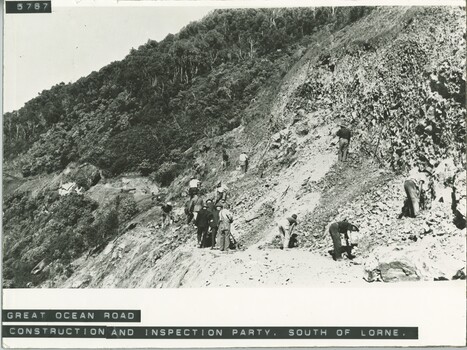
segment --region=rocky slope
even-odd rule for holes
[[[452,192],[458,202],[455,210],[465,215],[465,155],[465,11],[460,8],[377,8],[367,16],[335,33],[323,30],[316,33],[309,48],[285,76],[270,106],[270,117],[247,121],[226,134],[201,140],[185,153],[203,167],[203,186],[208,197],[219,180],[228,185],[235,218],[233,233],[243,248],[226,253],[195,248],[195,228],[183,223],[183,208],[188,180],[195,170],[187,169],[160,193],[175,203],[179,221],[164,229],[159,228],[160,212],[150,202],[150,193],[139,190],[145,186],[135,183],[136,192],[148,208],[129,221],[119,235],[100,251],[91,252],[72,262],[69,274],[59,274],[40,285],[44,287],[101,288],[238,286],[247,287],[292,285],[305,286],[327,283],[361,283],[384,281],[450,279],[465,266],[465,226],[453,224]],[[424,210],[418,218],[398,218],[405,198],[403,183],[407,171],[415,166],[434,175],[437,192],[430,209]],[[360,232],[351,236],[356,259],[334,262],[328,252],[333,247],[326,227],[334,221],[345,219],[359,226]],[[279,249],[280,241],[275,220],[292,213],[298,214],[298,247],[284,252]],[[337,163],[337,144],[334,136],[340,122],[349,123],[355,135],[351,143],[349,163]],[[223,172],[220,163],[220,149],[224,145],[234,161],[243,150],[251,155],[251,169],[243,175],[235,165]],[[84,195],[99,200],[121,186],[113,179],[104,184],[93,185]]]

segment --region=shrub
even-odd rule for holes
[[[151,164],[150,164],[148,159],[144,159],[139,165],[138,168],[142,176],[148,176],[151,172],[152,168]]]
[[[162,187],[166,187],[170,185],[175,178],[179,173],[180,169],[180,167],[177,163],[171,162],[165,162],[153,173],[152,174],[151,178],[155,181],[159,183]]]
[[[4,277],[9,287],[25,287],[29,283],[38,284],[49,277],[47,269],[35,275],[31,275],[31,270],[42,260],[47,265],[55,262],[59,264],[68,264],[71,260],[81,255],[89,245],[86,244],[86,232],[92,231],[93,212],[98,206],[96,202],[74,193],[64,196],[60,196],[54,191],[44,191],[33,197],[27,192],[16,194],[5,199],[5,210],[3,231],[4,235]]]
[[[135,216],[138,212],[138,208],[136,203],[132,195],[128,195],[128,196],[123,197],[120,201],[118,209],[118,217],[121,222],[124,222],[129,220]]]

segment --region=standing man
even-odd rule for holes
[[[229,156],[225,148],[223,148],[222,153],[222,166],[223,170],[226,170],[229,165]]]
[[[341,221],[339,222],[335,222],[330,225],[329,230],[333,243],[334,250],[333,251],[333,259],[336,261],[342,259],[342,251],[341,234],[344,234],[346,241],[346,247],[345,251],[346,251],[349,258],[355,257],[351,253],[351,246],[349,240],[348,231],[354,231],[358,232],[359,231],[358,227],[346,221]]]
[[[212,212],[215,210],[215,205],[212,200],[212,198],[211,200],[210,198],[206,200],[205,203],[209,211]]]
[[[197,232],[198,248],[202,248],[206,246],[206,238],[208,233],[209,225],[209,224],[212,219],[212,214],[208,209],[206,205],[204,204],[198,213],[195,220],[195,224],[197,227]]]
[[[190,198],[185,204],[185,208],[184,211],[186,215],[187,219],[187,224],[189,224],[193,218],[194,216],[193,212],[194,206],[194,198]]]
[[[414,218],[418,215],[420,208],[420,193],[419,182],[415,179],[409,178],[404,183],[404,189],[406,193],[407,197],[408,207],[408,213],[410,217]]]
[[[221,251],[226,251],[229,247],[230,241],[229,236],[230,238],[231,225],[233,221],[233,214],[229,211],[229,207],[227,203],[223,205],[219,204],[217,206],[221,208],[219,215],[219,222],[220,240],[219,245]]]
[[[239,159],[240,166],[243,172],[246,173],[248,169],[248,157],[247,155],[244,151],[240,154]]]
[[[216,244],[216,238],[219,227],[220,221],[220,212],[222,208],[222,204],[217,204],[215,208],[213,209],[212,214],[212,218],[210,222],[211,232],[211,250],[215,248]]]
[[[282,248],[280,249],[287,250],[289,247],[290,240],[294,228],[297,224],[297,216],[298,215],[294,214],[289,217],[284,218],[277,222],[280,234],[283,236],[283,241]]]
[[[174,220],[172,211],[173,207],[172,203],[171,202],[167,202],[166,204],[161,205],[162,211],[162,228],[164,228],[168,223],[168,225],[172,224]]]
[[[195,195],[192,199],[193,217],[193,218],[195,221],[199,212],[202,208],[204,204],[204,202],[201,196],[202,195]]]
[[[189,183],[189,194],[190,198],[192,198],[199,193],[199,190],[200,182],[196,177],[192,177]]]
[[[216,198],[215,202],[216,204],[220,201],[222,200],[225,201],[227,200],[227,195],[228,187],[222,184],[222,182],[219,182],[216,188]]]
[[[338,160],[344,162],[348,159],[347,158],[348,151],[351,135],[351,131],[344,125],[340,125],[340,129],[336,134],[339,138],[339,147]]]
[[[406,193],[407,197],[408,207],[408,212],[409,216],[413,218],[417,216],[420,210],[420,205],[421,197],[423,190],[423,184],[425,183],[426,177],[424,174],[419,172],[418,167],[411,170],[407,179],[404,183],[404,189]]]

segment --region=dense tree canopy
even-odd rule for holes
[[[166,160],[172,150],[189,148],[193,142],[207,134],[220,134],[239,125],[247,107],[259,91],[277,84],[286,72],[285,68],[298,58],[292,54],[320,27],[328,26],[330,30],[336,30],[368,13],[370,9],[360,8],[304,8],[216,10],[201,21],[189,24],[176,35],[169,34],[161,43],[151,40],[137,49],[133,49],[123,61],[115,62],[71,84],[58,84],[25,104],[22,109],[4,115],[4,154],[7,160],[20,156],[23,176],[28,176],[62,169],[71,161],[87,161],[110,171],[114,174],[136,169],[142,161],[148,160],[154,170]]]

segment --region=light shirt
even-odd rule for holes
[[[242,153],[239,158],[241,162],[245,162],[247,160],[248,156],[244,153]]]
[[[289,229],[290,225],[291,227],[289,220],[286,219],[288,218],[283,218],[277,221],[278,226],[283,227],[285,229]]]
[[[200,182],[198,179],[192,179],[191,181],[190,179],[189,186],[191,188],[197,188]]]
[[[230,224],[231,226],[230,220],[233,219],[233,214],[227,209],[223,208],[219,213],[219,219],[220,223],[219,228],[221,231],[224,230],[230,230]]]

